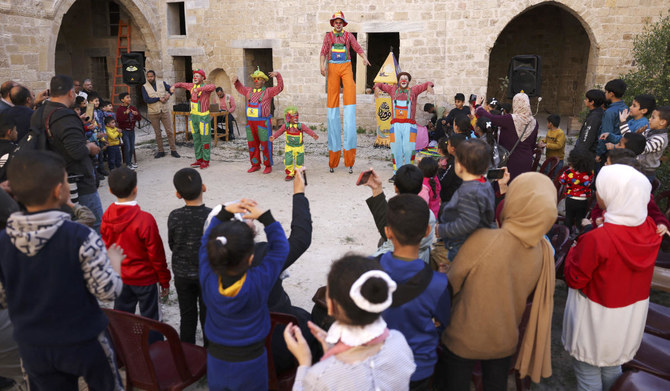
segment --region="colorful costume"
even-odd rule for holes
[[[390,145],[392,153],[394,174],[399,166],[414,163],[417,132],[415,117],[417,100],[418,95],[434,85],[432,82],[427,82],[410,88],[401,88],[399,84],[394,86],[382,83],[377,83],[374,87],[382,90],[392,97],[392,116],[391,127],[389,132],[390,138]],[[408,75],[411,82],[409,74],[402,72],[399,76],[403,74]]]
[[[210,160],[210,148],[209,146],[211,139],[210,133],[211,119],[209,112],[211,93],[215,91],[216,85],[205,85],[204,83],[197,85],[193,83],[175,83],[174,88],[184,88],[189,90],[191,95],[190,107],[189,128],[193,138],[196,158],[198,162],[208,164]],[[201,70],[194,70],[194,74],[198,73],[203,76],[203,81],[205,78],[205,73]]]
[[[272,154],[272,144],[268,139],[272,128],[270,121],[271,115],[270,111],[272,98],[280,93],[283,89],[283,80],[280,74],[276,72],[277,85],[269,88],[263,87],[258,89],[254,88],[246,87],[237,79],[234,84],[237,91],[246,98],[246,114],[247,118],[246,131],[249,150],[250,161],[253,168],[259,168],[261,161],[260,155],[262,151],[264,165],[269,168],[273,165]],[[250,76],[253,78],[261,78],[267,81],[269,78],[258,69]]]
[[[276,132],[271,135],[274,140],[286,131],[286,140],[284,157],[285,171],[287,175],[287,179],[294,176],[296,170],[303,166],[304,162],[304,147],[303,132],[317,139],[318,137],[308,126],[300,123],[293,123],[289,120],[292,115],[297,117],[299,112],[294,108],[290,107],[285,110],[287,123],[281,126]]]
[[[320,55],[328,59],[327,78],[327,116],[329,163],[331,169],[338,166],[342,147],[340,135],[342,128],[340,124],[340,111],[339,106],[340,82],[343,86],[344,121],[344,167],[353,167],[355,160],[357,140],[356,125],[356,90],[350,57],[350,47],[362,56],[366,56],[353,34],[343,30],[339,32],[333,31],[325,34]],[[331,27],[336,19],[340,19],[347,25],[343,14],[340,10],[330,19]]]

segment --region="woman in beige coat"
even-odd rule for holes
[[[505,390],[512,357],[517,350],[518,327],[530,295],[533,301],[528,328],[516,364],[523,377],[529,375],[534,382],[551,375],[550,350],[551,317],[553,308],[553,293],[555,280],[553,250],[545,235],[554,223],[557,216],[555,188],[549,178],[539,173],[526,173],[517,177],[509,187],[501,217],[502,225],[500,229],[479,229],[467,239],[453,263],[448,275],[453,292],[451,321],[443,333],[442,340],[447,349],[443,357],[446,366],[443,374],[448,390],[468,390],[472,371],[477,360],[482,362],[484,390]]]

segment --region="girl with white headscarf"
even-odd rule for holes
[[[569,253],[565,262],[565,279],[569,289],[564,316],[562,340],[564,347],[575,360],[574,365],[579,390],[608,390],[621,373],[621,365],[634,357],[640,345],[644,331],[649,301],[649,294],[654,265],[662,238],[656,234],[656,225],[646,212],[652,186],[645,176],[630,166],[614,164],[602,168],[596,180],[598,205],[605,210],[604,225],[581,236],[576,245]]]
[[[490,113],[483,107],[479,107],[476,111],[477,117],[485,117],[490,119],[494,126],[500,127],[498,143],[507,149],[512,152],[506,165],[510,173],[512,180],[521,173],[531,171],[533,160],[533,154],[536,143],[538,131],[538,124],[532,115],[529,98],[525,93],[517,93],[513,99],[513,110],[512,114],[495,115]]]

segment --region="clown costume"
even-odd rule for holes
[[[277,78],[277,85],[273,87],[267,88],[263,85],[270,79],[258,67],[255,72],[250,75],[254,83],[254,88],[246,87],[234,76],[233,83],[236,89],[241,95],[245,96],[246,102],[246,115],[247,119],[246,130],[251,167],[248,171],[250,173],[260,170],[261,160],[261,151],[263,158],[263,162],[265,166],[263,173],[268,175],[272,170],[272,144],[268,139],[272,129],[270,120],[271,116],[270,110],[272,98],[280,93],[283,89],[283,80],[280,72],[270,72],[268,76]]]
[[[343,86],[344,120],[344,165],[349,168],[349,173],[352,173],[355,160],[357,142],[356,111],[356,90],[350,56],[350,48],[352,48],[362,57],[364,65],[371,66],[363,50],[353,35],[342,29],[348,24],[342,12],[338,11],[330,18],[330,23],[334,30],[325,34],[320,54],[321,74],[327,77],[327,118],[329,161],[330,172],[332,173],[339,163],[342,146],[340,134],[342,129],[340,122],[340,110],[339,106],[340,82]]]
[[[417,130],[415,118],[417,101],[418,95],[427,90],[432,92],[433,82],[426,82],[410,88],[411,75],[405,71],[398,74],[398,84],[394,86],[382,83],[375,84],[375,95],[380,89],[390,95],[392,100],[392,115],[391,126],[389,134],[390,138],[390,144],[393,160],[393,171],[394,175],[390,180],[394,180],[397,167],[407,164],[413,164],[415,156],[415,147],[417,134]]]
[[[303,133],[306,133],[318,141],[318,136],[306,125],[298,122],[299,118],[299,114],[297,108],[293,106],[289,106],[285,111],[286,124],[282,125],[270,138],[270,143],[286,131],[286,140],[284,158],[286,176],[285,180],[288,181],[292,180],[296,170],[303,166],[304,162],[304,146]]]
[[[181,88],[188,89],[191,95],[190,104],[189,129],[193,137],[196,161],[190,165],[193,167],[199,167],[203,170],[209,166],[210,156],[210,145],[211,137],[210,133],[211,119],[209,111],[211,93],[215,91],[216,86],[211,84],[203,84],[206,78],[204,70],[198,69],[193,71],[193,83],[176,83],[169,89],[172,94],[176,88]]]

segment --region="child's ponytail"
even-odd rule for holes
[[[243,272],[249,267],[247,262],[254,249],[254,235],[253,231],[246,223],[238,221],[228,221],[220,224],[211,231],[206,247],[211,269],[219,275],[235,275]]]

